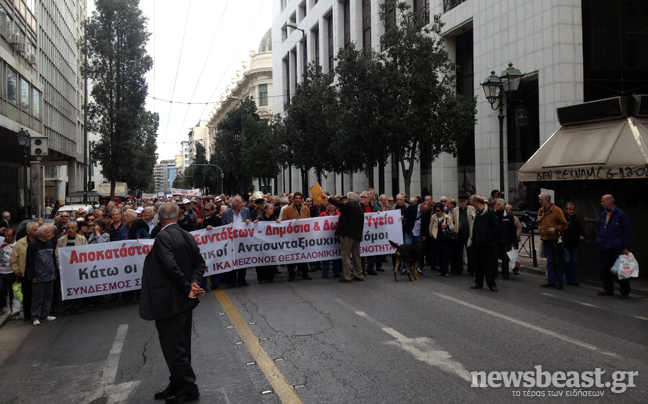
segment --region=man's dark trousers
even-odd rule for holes
[[[612,274],[611,269],[615,263],[619,256],[624,253],[621,249],[610,249],[605,251],[599,250],[599,258],[598,256],[600,276],[603,285],[604,291],[610,293],[614,293],[614,283],[615,275]],[[629,279],[617,279],[620,287],[620,292],[622,296],[627,296],[630,292],[630,283]]]
[[[476,263],[474,267],[475,271],[475,285],[482,288],[485,277],[486,283],[489,288],[496,287],[495,278],[497,275],[497,257],[495,248],[491,247],[474,247],[474,255]]]
[[[168,318],[155,320],[156,328],[158,332],[162,351],[166,362],[170,371],[170,384],[180,392],[187,393],[197,392],[196,377],[191,365],[191,341],[192,319],[192,309],[188,309]]]

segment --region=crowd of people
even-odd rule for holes
[[[435,202],[430,195],[408,199],[404,193],[395,196],[377,195],[372,188],[360,193],[351,192],[343,196],[324,194],[326,202],[319,205],[314,204],[312,199],[299,192],[278,196],[256,192],[250,195],[228,195],[152,200],[130,199],[118,204],[111,202],[101,205],[95,202],[93,211],[78,210],[72,213],[62,210],[52,225],[37,219],[27,224],[22,233],[17,235],[7,219],[1,229],[0,266],[1,307],[3,311],[12,297],[12,284],[17,281],[21,284],[23,296],[23,320],[38,326],[41,321],[53,321],[61,309],[65,315],[82,314],[85,307],[100,306],[117,301],[121,304],[138,303],[139,291],[85,299],[61,300],[58,252],[60,248],[113,241],[155,238],[161,229],[157,208],[164,202],[173,202],[178,205],[177,224],[184,230],[212,229],[223,225],[264,221],[284,221],[323,216],[340,216],[336,233],[342,240],[342,259],[287,265],[288,281],[292,282],[296,279],[311,280],[314,272],[321,271],[321,278],[335,277],[344,283],[363,280],[365,275],[376,275],[384,271],[383,264],[388,262],[388,256],[359,257],[364,213],[399,210],[405,244],[421,242],[425,257],[416,270],[421,271],[427,265],[440,277],[460,276],[465,272],[474,277],[473,289],[483,289],[485,284],[493,293],[498,291],[496,279],[510,280],[511,273],[519,274],[518,267],[509,263],[509,251],[520,243],[521,226],[511,207],[494,190],[489,199],[470,193],[451,200],[444,196]],[[576,217],[574,203],[567,203],[565,212],[552,203],[550,194],[541,194],[537,221],[542,246],[547,259],[547,282],[540,286],[562,289],[564,285],[577,286],[578,244],[583,238],[583,229]],[[599,295],[613,295],[613,277],[609,270],[617,256],[628,251],[630,242],[629,222],[626,215],[616,206],[612,195],[605,195],[600,202],[603,208],[597,241],[600,252],[600,274],[604,289]],[[205,289],[223,286],[228,288],[249,286],[247,267],[223,274],[205,277],[200,286]],[[282,273],[277,265],[255,267],[258,284],[275,283],[276,275]],[[623,299],[630,293],[628,280],[619,282]]]

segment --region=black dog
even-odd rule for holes
[[[389,242],[396,250],[395,254],[397,258],[394,267],[394,271],[395,281],[399,282],[398,276],[398,272],[403,262],[407,269],[407,273],[410,281],[418,280],[418,271],[417,269],[419,264],[424,258],[423,243],[419,241],[412,244],[402,244],[398,245],[390,240]]]

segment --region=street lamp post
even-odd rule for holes
[[[505,194],[504,186],[504,140],[503,131],[505,114],[504,109],[506,105],[505,94],[508,96],[511,93],[517,91],[523,74],[518,69],[514,68],[512,63],[509,63],[508,68],[498,77],[493,70],[490,75],[481,84],[484,90],[486,98],[493,110],[499,110],[498,118],[499,120],[499,150],[500,180],[500,197],[503,198]]]
[[[28,152],[30,141],[30,136],[28,132],[23,129],[21,129],[16,135],[19,145],[23,147],[24,154],[23,159],[23,171],[24,191],[23,214],[23,219],[25,220],[30,219],[29,211],[27,205],[29,198],[27,183],[27,170]]]
[[[223,189],[224,173],[223,171],[218,165],[209,163],[210,164],[197,164],[195,163],[192,165],[197,166],[203,166],[216,167],[220,172],[221,181],[220,188],[220,192],[218,193],[222,194],[223,193]]]
[[[306,88],[307,82],[307,48],[305,30],[298,27],[296,23],[288,22],[286,26],[296,30],[298,30],[302,32],[303,55],[303,78],[304,88]]]

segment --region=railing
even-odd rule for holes
[[[444,12],[447,12],[456,7],[462,3],[466,1],[467,0],[444,0]]]
[[[412,15],[410,22],[410,24],[416,24],[421,23],[424,25],[426,25],[430,23],[430,13],[429,4],[427,4],[422,8]]]

